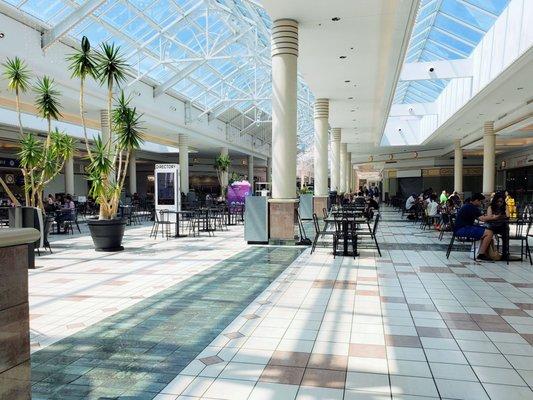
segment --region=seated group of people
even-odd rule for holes
[[[494,249],[494,244],[493,240],[494,234],[506,234],[508,230],[508,226],[506,223],[510,216],[509,209],[506,203],[506,197],[504,193],[495,193],[492,197],[486,213],[487,214],[483,214],[482,205],[485,198],[481,193],[476,193],[471,197],[470,202],[467,203],[458,211],[454,229],[456,236],[463,237],[480,241],[479,251],[477,257],[478,260],[497,260],[501,259],[501,255]],[[485,223],[482,225],[476,224],[476,220]]]
[[[476,193],[472,197],[465,199],[463,205],[457,191],[449,196],[447,192],[443,191],[438,199],[436,194],[430,189],[419,195],[414,193],[406,199],[405,208],[407,212],[422,211],[429,217],[440,217],[437,228],[446,229],[451,224],[451,215],[456,215],[454,230],[456,236],[480,241],[479,252],[476,259],[483,260],[500,260],[501,256],[494,247],[493,240],[494,234],[505,235],[508,231],[507,218],[516,216],[516,208],[514,200],[508,192],[498,192],[493,194],[485,214],[482,209],[485,198],[481,193]],[[507,251],[504,243],[504,252]],[[477,219],[481,224],[476,223]]]

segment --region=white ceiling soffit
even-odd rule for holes
[[[378,144],[386,121],[418,8],[419,0],[289,0],[262,0],[261,2],[273,20],[284,18],[296,19],[299,23],[299,70],[316,97],[330,99],[330,126],[343,128],[343,142],[350,142],[352,138],[346,136],[356,135],[366,143]],[[356,125],[358,134],[353,130]]]

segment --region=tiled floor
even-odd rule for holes
[[[379,236],[384,257],[378,258],[374,250],[362,249],[359,258],[333,258],[330,249],[319,248],[311,255],[308,249],[288,267],[282,267],[279,276],[263,291],[233,286],[226,278],[232,269],[230,259],[224,272],[213,266],[221,275],[213,278],[211,289],[216,292],[218,286],[235,289],[230,310],[241,313],[228,325],[217,318],[201,321],[201,326],[182,330],[193,339],[200,335],[215,338],[198,355],[173,350],[176,360],[165,372],[143,373],[127,391],[115,385],[103,386],[91,395],[123,398],[263,400],[356,399],[422,400],[427,399],[533,399],[533,270],[528,263],[475,263],[466,247],[460,248],[447,261],[443,244],[433,231],[420,231],[418,227],[399,219],[399,214],[386,208]],[[108,325],[109,334],[127,329],[144,315],[151,326],[160,326],[165,334],[150,350],[135,346],[149,333],[134,329],[122,348],[110,347],[109,367],[117,377],[126,379],[123,354],[146,354],[140,359],[150,366],[160,365],[168,338],[180,335],[180,331],[168,331],[168,310],[158,305],[172,306],[186,290],[194,297],[200,282],[211,274],[206,266],[183,269],[203,254],[197,251],[213,240],[218,251],[208,252],[212,266],[216,253],[222,260],[245,245],[237,237],[243,233],[238,227],[218,238],[203,239],[202,244],[160,240],[151,254],[152,263],[147,274],[131,276],[140,255],[149,259],[143,252],[145,228],[139,228],[138,254],[122,254],[119,258],[131,258],[131,264],[101,260],[79,262],[91,251],[74,246],[57,256],[65,261],[62,268],[37,270],[34,274],[42,274],[39,290],[48,308],[33,323],[53,312],[58,324],[65,322],[67,311],[59,312],[64,301],[58,293],[77,283],[70,274],[81,264],[91,263],[91,268],[120,269],[111,282],[128,281],[107,286],[104,280],[94,282],[92,296],[98,307],[115,307],[116,295],[127,285],[137,285],[122,293],[137,293],[148,298],[127,309],[113,311],[114,316],[102,321],[87,319],[80,323],[95,328]],[[247,275],[239,268],[239,283],[261,280],[255,272],[265,273],[259,254],[284,254],[283,258],[290,261],[289,248],[276,248],[274,253],[263,253],[257,248],[243,253],[253,267]],[[91,327],[49,347],[71,343],[74,356],[87,357],[92,350],[74,338],[90,339]],[[65,354],[65,381],[71,373],[106,380],[88,364],[82,372]],[[152,294],[151,289],[175,277],[170,272],[182,271],[180,277]],[[92,307],[81,308],[82,301],[69,303],[69,307],[76,307],[79,319]],[[210,296],[201,300],[214,307],[222,300]],[[48,353],[46,349],[35,353],[36,360]],[[198,246],[184,256],[187,246]],[[271,262],[278,264],[280,259],[269,256]],[[70,336],[58,327],[59,336]],[[150,278],[149,286],[138,282]],[[33,302],[31,309],[33,316],[37,305]],[[218,254],[225,246],[226,256]],[[82,274],[87,283],[93,279]],[[76,288],[69,296],[79,295]]]

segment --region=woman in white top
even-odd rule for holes
[[[437,197],[435,193],[430,196],[430,200],[426,208],[427,216],[432,217],[436,216],[438,213],[438,204],[436,201]]]

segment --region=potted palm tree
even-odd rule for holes
[[[219,181],[221,188],[221,195],[223,199],[226,193],[227,187],[227,179],[223,179],[228,176],[229,172],[229,168],[231,164],[231,158],[227,155],[220,155],[216,157],[214,167],[217,173],[217,177]]]
[[[114,100],[113,93],[115,87],[119,87],[126,77],[127,65],[121,56],[119,47],[103,43],[99,52],[92,52],[89,40],[85,36],[78,51],[69,57],[71,71],[73,76],[80,79],[80,114],[84,115],[84,87],[85,79],[89,77],[96,78],[107,90],[107,110],[109,131],[98,135],[91,146],[85,132],[85,143],[87,150],[89,164],[87,168],[88,178],[91,183],[89,194],[95,198],[100,207],[98,220],[89,220],[88,224],[96,250],[101,251],[118,251],[123,250],[122,242],[126,221],[118,216],[120,197],[125,181],[132,152],[140,147],[142,140],[141,116],[136,109],[130,105],[130,99],[125,96],[123,91]],[[86,133],[85,118],[81,117],[84,130]]]

